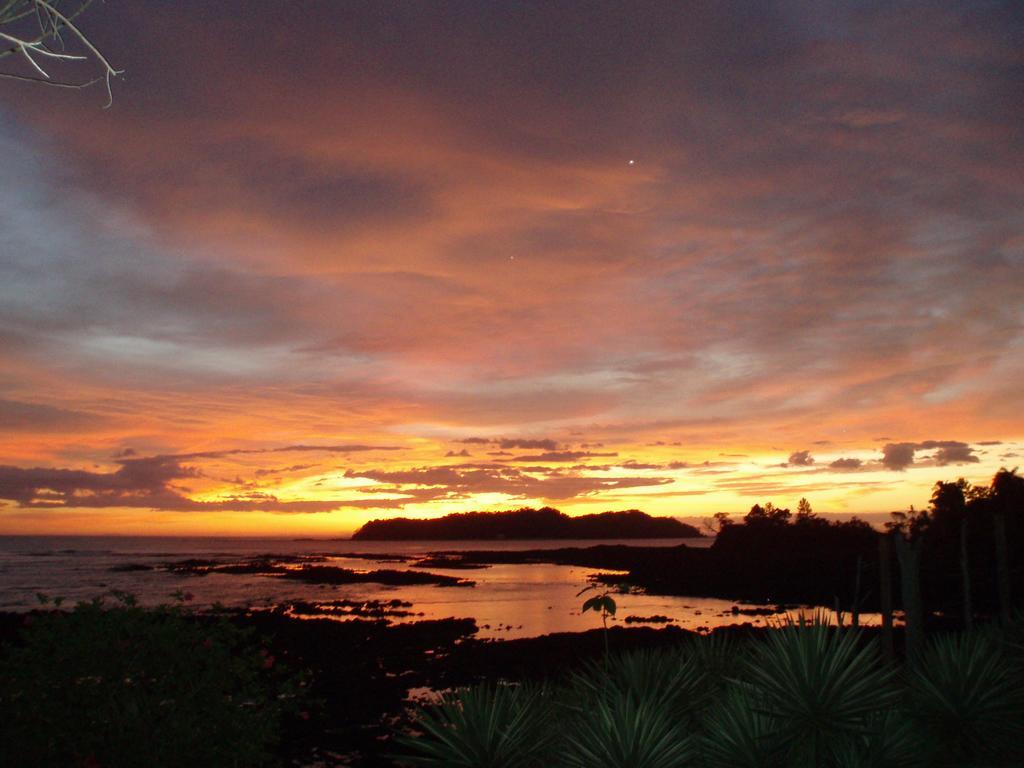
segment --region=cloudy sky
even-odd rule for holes
[[[125,75],[108,110],[103,90],[67,91],[0,79],[0,532],[346,533],[370,518],[547,504],[575,513],[631,508],[689,518],[747,510],[755,501],[793,507],[805,495],[818,512],[869,515],[924,504],[939,478],[986,482],[999,467],[1024,463],[1024,10],[1020,2],[808,2],[535,3],[246,2],[243,14],[224,2],[106,2],[81,17],[84,29]],[[7,58],[0,71],[23,72],[24,63]]]

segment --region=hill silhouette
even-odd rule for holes
[[[571,517],[550,506],[539,509],[525,508],[501,512],[474,512],[450,514],[440,518],[424,520],[398,518],[369,521],[352,536],[356,540],[489,540],[512,539],[526,540],[541,539],[623,539],[686,538],[702,536],[698,529],[669,517],[653,517],[639,510],[615,511]]]

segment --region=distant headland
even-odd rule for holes
[[[549,506],[540,509],[524,508],[509,511],[456,513],[433,519],[417,520],[402,518],[369,521],[352,536],[353,540],[402,541],[449,540],[503,540],[576,539],[627,539],[694,538],[703,535],[697,528],[670,517],[654,517],[638,510],[615,511],[571,517]]]

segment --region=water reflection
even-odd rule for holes
[[[294,602],[315,603],[387,601],[398,600],[412,606],[386,616],[389,621],[404,622],[427,619],[474,618],[481,637],[506,639],[594,629],[602,623],[593,613],[582,614],[578,592],[598,573],[615,573],[604,569],[548,564],[499,564],[472,570],[431,565],[428,571],[474,580],[475,587],[387,586],[372,583],[335,585],[302,583],[272,575],[211,573],[202,577],[168,572],[162,566],[169,561],[190,558],[230,561],[267,555],[326,554],[321,564],[364,572],[381,568],[424,572],[407,559],[438,551],[544,549],[623,542],[573,541],[537,542],[407,542],[291,541],[268,539],[192,539],[0,537],[0,610],[27,610],[36,606],[36,592],[64,596],[71,603],[117,589],[134,593],[145,606],[166,602],[177,589],[192,593],[196,607],[213,605],[266,607]],[[610,619],[610,626],[664,626],[666,622],[650,620],[661,616],[677,627],[705,631],[720,626],[749,622],[759,627],[798,612],[795,608],[776,613],[773,606],[750,606],[714,598],[658,596],[632,593],[616,595],[618,613]],[[678,546],[679,540],[629,541],[636,546]],[[863,625],[881,624],[879,614],[861,615]],[[332,610],[326,616],[346,621],[352,616]],[[686,546],[708,546],[710,540],[689,541]],[[153,570],[111,571],[131,565]],[[771,615],[744,614],[754,607]]]

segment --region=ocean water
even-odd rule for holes
[[[267,608],[299,601],[321,605],[343,600],[359,602],[399,600],[410,604],[388,620],[397,622],[454,617],[475,619],[481,638],[506,639],[591,629],[600,626],[600,616],[579,611],[584,598],[576,595],[600,569],[549,564],[499,565],[470,570],[437,568],[413,569],[410,562],[394,562],[394,556],[422,556],[435,551],[540,549],[618,543],[640,546],[709,546],[712,540],[550,541],[380,542],[254,538],[82,537],[17,537],[0,537],[0,611],[27,611],[39,606],[37,594],[63,598],[70,604],[119,591],[131,592],[143,606],[171,602],[176,591],[190,594],[190,605],[200,608],[217,603],[231,607]],[[316,564],[362,570],[385,569],[426,571],[474,580],[474,587],[390,586],[375,584],[331,585],[308,584],[272,575],[212,573],[202,576],[170,572],[165,564],[191,558],[227,563],[265,555],[326,555],[326,561]],[[746,622],[759,626],[783,618],[734,614],[733,605],[745,609],[759,607],[713,598],[624,594],[614,596],[619,606],[611,625],[627,625],[626,617],[668,617],[676,627],[699,630]],[[127,565],[148,566],[153,570],[117,570]],[[864,624],[879,623],[878,615],[861,617]],[[653,622],[630,622],[631,626],[663,626]],[[350,557],[356,553],[372,557]]]

